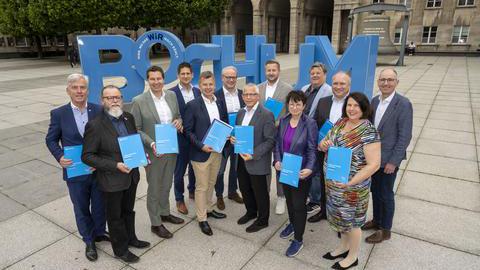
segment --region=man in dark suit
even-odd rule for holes
[[[408,99],[395,91],[398,81],[397,72],[392,68],[386,68],[380,72],[379,77],[377,81],[381,94],[372,99],[373,117],[372,121],[380,134],[381,140],[381,167],[372,177],[371,189],[373,202],[373,220],[367,222],[362,228],[363,230],[374,229],[376,232],[366,238],[366,242],[374,244],[390,239],[392,223],[395,209],[393,188],[395,179],[402,160],[406,159],[406,150],[412,137],[413,111],[412,105]]]
[[[218,101],[214,94],[215,90],[215,80],[212,72],[206,71],[200,74],[200,87],[202,95],[187,104],[184,122],[184,130],[191,143],[190,152],[191,163],[196,175],[195,201],[197,218],[201,231],[205,234],[211,236],[213,233],[207,221],[207,217],[211,217],[219,219],[227,217],[226,215],[213,210],[212,196],[222,157],[222,153],[214,152],[211,146],[205,145],[202,141],[215,118],[228,123],[227,112],[223,110],[223,106]]]
[[[121,91],[113,85],[103,87],[101,94],[104,112],[92,121],[88,122],[85,129],[85,141],[82,154],[82,161],[96,170],[99,189],[103,192],[108,226],[114,255],[127,263],[137,262],[140,258],[128,250],[128,246],[139,248],[146,248],[151,244],[137,239],[135,232],[135,216],[134,207],[136,191],[140,177],[138,168],[132,169],[124,165],[118,141],[118,137],[126,136],[137,133],[134,118],[130,113],[124,112],[122,108],[123,104]]]
[[[343,105],[350,91],[351,81],[349,75],[343,72],[337,72],[332,79],[332,91],[333,95],[321,98],[318,103],[315,119],[319,128],[323,126],[326,121],[332,122],[333,124],[341,118]],[[314,177],[310,191],[310,196],[314,197],[320,194],[321,211],[308,218],[308,222],[318,222],[323,219],[326,219],[326,203],[325,184],[323,167],[325,154],[318,148],[317,155],[317,164],[318,168],[317,173]]]
[[[188,210],[184,201],[184,176],[188,165],[188,182],[189,197],[193,200],[195,189],[195,175],[192,167],[189,153],[190,144],[189,140],[185,135],[185,131],[178,133],[179,153],[177,156],[176,165],[174,173],[174,191],[178,211],[183,214],[188,214]],[[189,63],[183,62],[178,67],[177,72],[177,76],[179,80],[179,84],[171,89],[176,95],[181,117],[184,121],[185,117],[186,105],[191,101],[201,95],[200,90],[192,85],[191,82],[193,77],[192,68]]]
[[[275,144],[275,122],[273,113],[266,109],[259,102],[260,97],[258,87],[254,84],[247,84],[244,88],[243,95],[246,107],[239,111],[235,124],[244,126],[248,125],[254,127],[254,154],[239,154],[237,165],[237,169],[239,180],[239,184],[245,204],[247,212],[236,222],[240,225],[245,224],[252,219],[256,219],[255,222],[246,228],[246,232],[252,233],[268,227],[270,202],[267,179],[267,175],[271,175],[271,169],[272,151]],[[235,143],[235,138],[231,136],[231,141]]]
[[[224,110],[228,112],[228,114],[237,114],[238,111],[245,106],[242,96],[242,90],[236,88],[237,80],[237,69],[232,66],[227,66],[222,71],[222,88],[215,92],[215,96],[222,105]],[[224,211],[225,207],[223,198],[224,184],[224,174],[228,158],[230,158],[230,165],[228,185],[228,198],[238,203],[243,203],[243,200],[237,192],[237,174],[235,166],[236,160],[236,156],[234,153],[233,146],[229,143],[224,149],[222,160],[215,188],[217,199],[217,208]]]
[[[67,93],[70,97],[71,101],[67,104],[55,109],[50,112],[51,116],[49,128],[46,137],[46,144],[50,152],[63,168],[63,178],[66,182],[74,209],[75,217],[78,230],[86,246],[85,254],[88,260],[92,261],[96,260],[98,256],[96,251],[95,242],[109,240],[105,233],[105,212],[102,195],[95,180],[95,173],[88,175],[79,176],[70,178],[67,177],[66,168],[72,165],[72,160],[64,158],[63,147],[70,146],[83,145],[84,141],[83,137],[86,123],[102,112],[101,106],[87,102],[88,92],[88,82],[86,77],[81,74],[71,74],[67,79]]]

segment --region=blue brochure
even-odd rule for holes
[[[234,153],[241,154],[249,154],[253,155],[254,151],[253,152],[254,144],[254,127],[252,126],[237,126],[239,125],[235,126],[235,137],[236,141],[234,145]]]
[[[298,187],[299,180],[300,176],[300,172],[302,163],[302,156],[295,155],[288,153],[285,152],[283,156],[282,164],[282,168],[279,180],[282,183],[287,184],[294,187]]]
[[[123,161],[129,169],[138,168],[136,167],[145,166],[148,164],[140,134],[134,134],[126,136],[122,137],[119,137],[118,140],[122,156]]]
[[[155,138],[156,150],[158,154],[162,154],[179,153],[178,141],[177,136],[177,131],[175,127],[171,124],[155,124]]]
[[[332,180],[346,184],[349,180],[350,169],[351,165],[352,154],[352,150],[348,148],[340,147],[335,147],[331,146],[328,150],[327,166],[326,173],[326,179]]]
[[[322,126],[319,131],[318,136],[318,144],[325,137],[333,126],[334,124],[328,120],[322,125]]]
[[[212,147],[215,152],[221,153],[229,136],[230,136],[233,129],[233,127],[222,121],[215,118],[211,125],[207,131],[202,143],[211,147]]]
[[[229,121],[229,125],[233,126],[232,127],[236,125],[237,112],[236,114],[236,112],[234,113],[229,113],[228,116]]]
[[[275,120],[277,120],[284,105],[283,103],[279,101],[269,97],[265,102],[264,104],[265,108],[266,108],[271,111],[274,115]]]
[[[92,174],[92,172],[91,167],[90,167],[81,161],[81,157],[83,146],[81,145],[78,145],[74,146],[65,146],[63,150],[64,150],[64,158],[72,160],[73,164],[66,168],[67,176],[69,178],[71,178],[84,175]]]

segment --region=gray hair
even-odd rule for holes
[[[257,85],[253,83],[249,83],[245,85],[244,88],[244,92],[246,88],[254,87],[252,88],[254,88],[256,93],[259,94],[259,89]]]
[[[395,75],[396,79],[398,79],[398,74],[396,70],[395,69],[391,67],[387,67],[387,68],[382,69],[379,74],[379,78],[380,76],[384,71],[391,70]]]
[[[338,71],[340,72],[335,73],[332,78],[332,79],[338,75],[345,75],[347,77],[349,85],[351,85],[351,77],[348,73],[343,71]]]
[[[104,86],[101,91],[101,97],[103,97],[103,94],[106,89],[115,89],[119,91],[121,93],[122,93],[119,87],[118,87],[114,85],[111,84]]]
[[[82,74],[78,73],[72,73],[74,74],[70,74],[67,78],[67,86],[69,86],[74,83],[81,79],[84,79],[88,86],[88,77]]]
[[[232,66],[227,66],[223,68],[222,71],[222,76],[227,70],[231,69],[234,70],[237,75],[238,73],[238,71],[236,67]]]

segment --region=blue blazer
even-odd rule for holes
[[[192,146],[190,149],[190,157],[192,161],[202,162],[206,161],[210,157],[210,153],[203,152],[201,149],[204,145],[202,141],[208,130],[211,124],[208,112],[203,99],[202,96],[196,98],[192,101],[187,104],[184,122],[184,130],[185,134]],[[217,108],[218,108],[221,120],[228,123],[228,118],[227,111],[221,106],[221,102],[217,98]]]
[[[380,135],[381,141],[381,167],[384,167],[388,162],[398,167],[399,167],[402,160],[406,159],[406,150],[412,137],[413,115],[413,109],[412,105],[408,99],[397,93],[396,92],[393,98],[382,118],[377,129]],[[379,104],[379,96],[375,96],[372,100],[373,116],[371,122],[374,124],[375,114]]]
[[[83,145],[84,141],[77,128],[71,105],[70,103],[69,103],[58,108],[54,109],[50,112],[50,125],[45,139],[48,149],[58,162],[63,155],[63,147],[68,146]],[[99,105],[91,103],[87,103],[88,120],[91,121],[102,112],[103,108]],[[80,176],[69,179],[69,181],[83,181],[87,176]],[[67,181],[66,169],[63,169],[63,179]]]
[[[225,95],[223,91],[223,87],[221,88],[215,92],[215,95],[220,102],[221,104],[224,108],[224,110],[228,112],[226,105],[225,96]],[[240,101],[240,107],[243,108],[245,107],[245,104],[243,100],[243,96],[242,95],[243,91],[239,89],[237,89],[239,101]]]
[[[180,114],[183,121],[185,120],[186,104],[178,84],[176,86],[168,90],[175,92],[174,93],[176,94],[177,100],[179,107]],[[184,148],[189,146],[189,141],[185,135],[185,131],[184,133],[178,133],[178,138],[179,146],[180,148]],[[196,98],[202,95],[199,89],[195,87],[191,87],[195,98]]]
[[[316,165],[316,153],[318,133],[318,129],[316,121],[304,114],[301,115],[301,116],[293,137],[290,151],[287,152],[293,154],[303,157],[302,162],[302,169],[311,169],[315,173]],[[280,119],[279,126],[277,127],[276,144],[274,150],[274,158],[273,165],[278,161],[282,161],[285,150],[283,148],[283,139],[291,118],[291,114],[289,113]],[[313,177],[314,173],[311,174]]]

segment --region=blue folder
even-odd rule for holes
[[[228,116],[229,121],[229,125],[233,126],[232,127],[236,125],[237,112],[233,113],[229,113]]]
[[[302,163],[302,156],[300,156],[288,153],[285,152],[283,156],[282,165],[282,169],[281,171],[279,180],[280,182],[297,188],[298,186],[300,176],[300,172]]]
[[[123,161],[129,169],[137,168],[141,166],[145,166],[148,164],[140,134],[131,135],[120,137],[118,139]]]
[[[326,173],[326,177],[328,180],[332,180],[346,184],[349,180],[350,169],[351,165],[352,154],[352,150],[348,148],[331,146],[328,150],[327,166]]]
[[[158,154],[162,154],[179,153],[178,141],[176,128],[171,124],[155,124],[155,138],[156,150]]]
[[[212,147],[215,152],[221,153],[229,136],[230,136],[233,129],[233,127],[222,121],[217,119],[214,119],[205,136],[202,142],[206,145]]]
[[[72,160],[73,164],[66,168],[67,176],[67,178],[71,178],[84,175],[92,174],[92,172],[91,167],[90,167],[81,161],[81,157],[83,146],[81,145],[78,145],[74,146],[65,146],[63,150],[64,150],[64,158]]]
[[[322,126],[319,131],[318,136],[318,143],[325,137],[333,126],[334,124],[328,120],[322,125]]]
[[[252,126],[237,126],[239,125],[235,126],[235,137],[236,141],[234,145],[234,153],[239,154],[249,154],[253,155],[254,153],[254,127]]]
[[[264,107],[271,111],[274,115],[275,120],[277,120],[284,105],[283,103],[279,101],[269,97],[265,102],[264,105]]]

